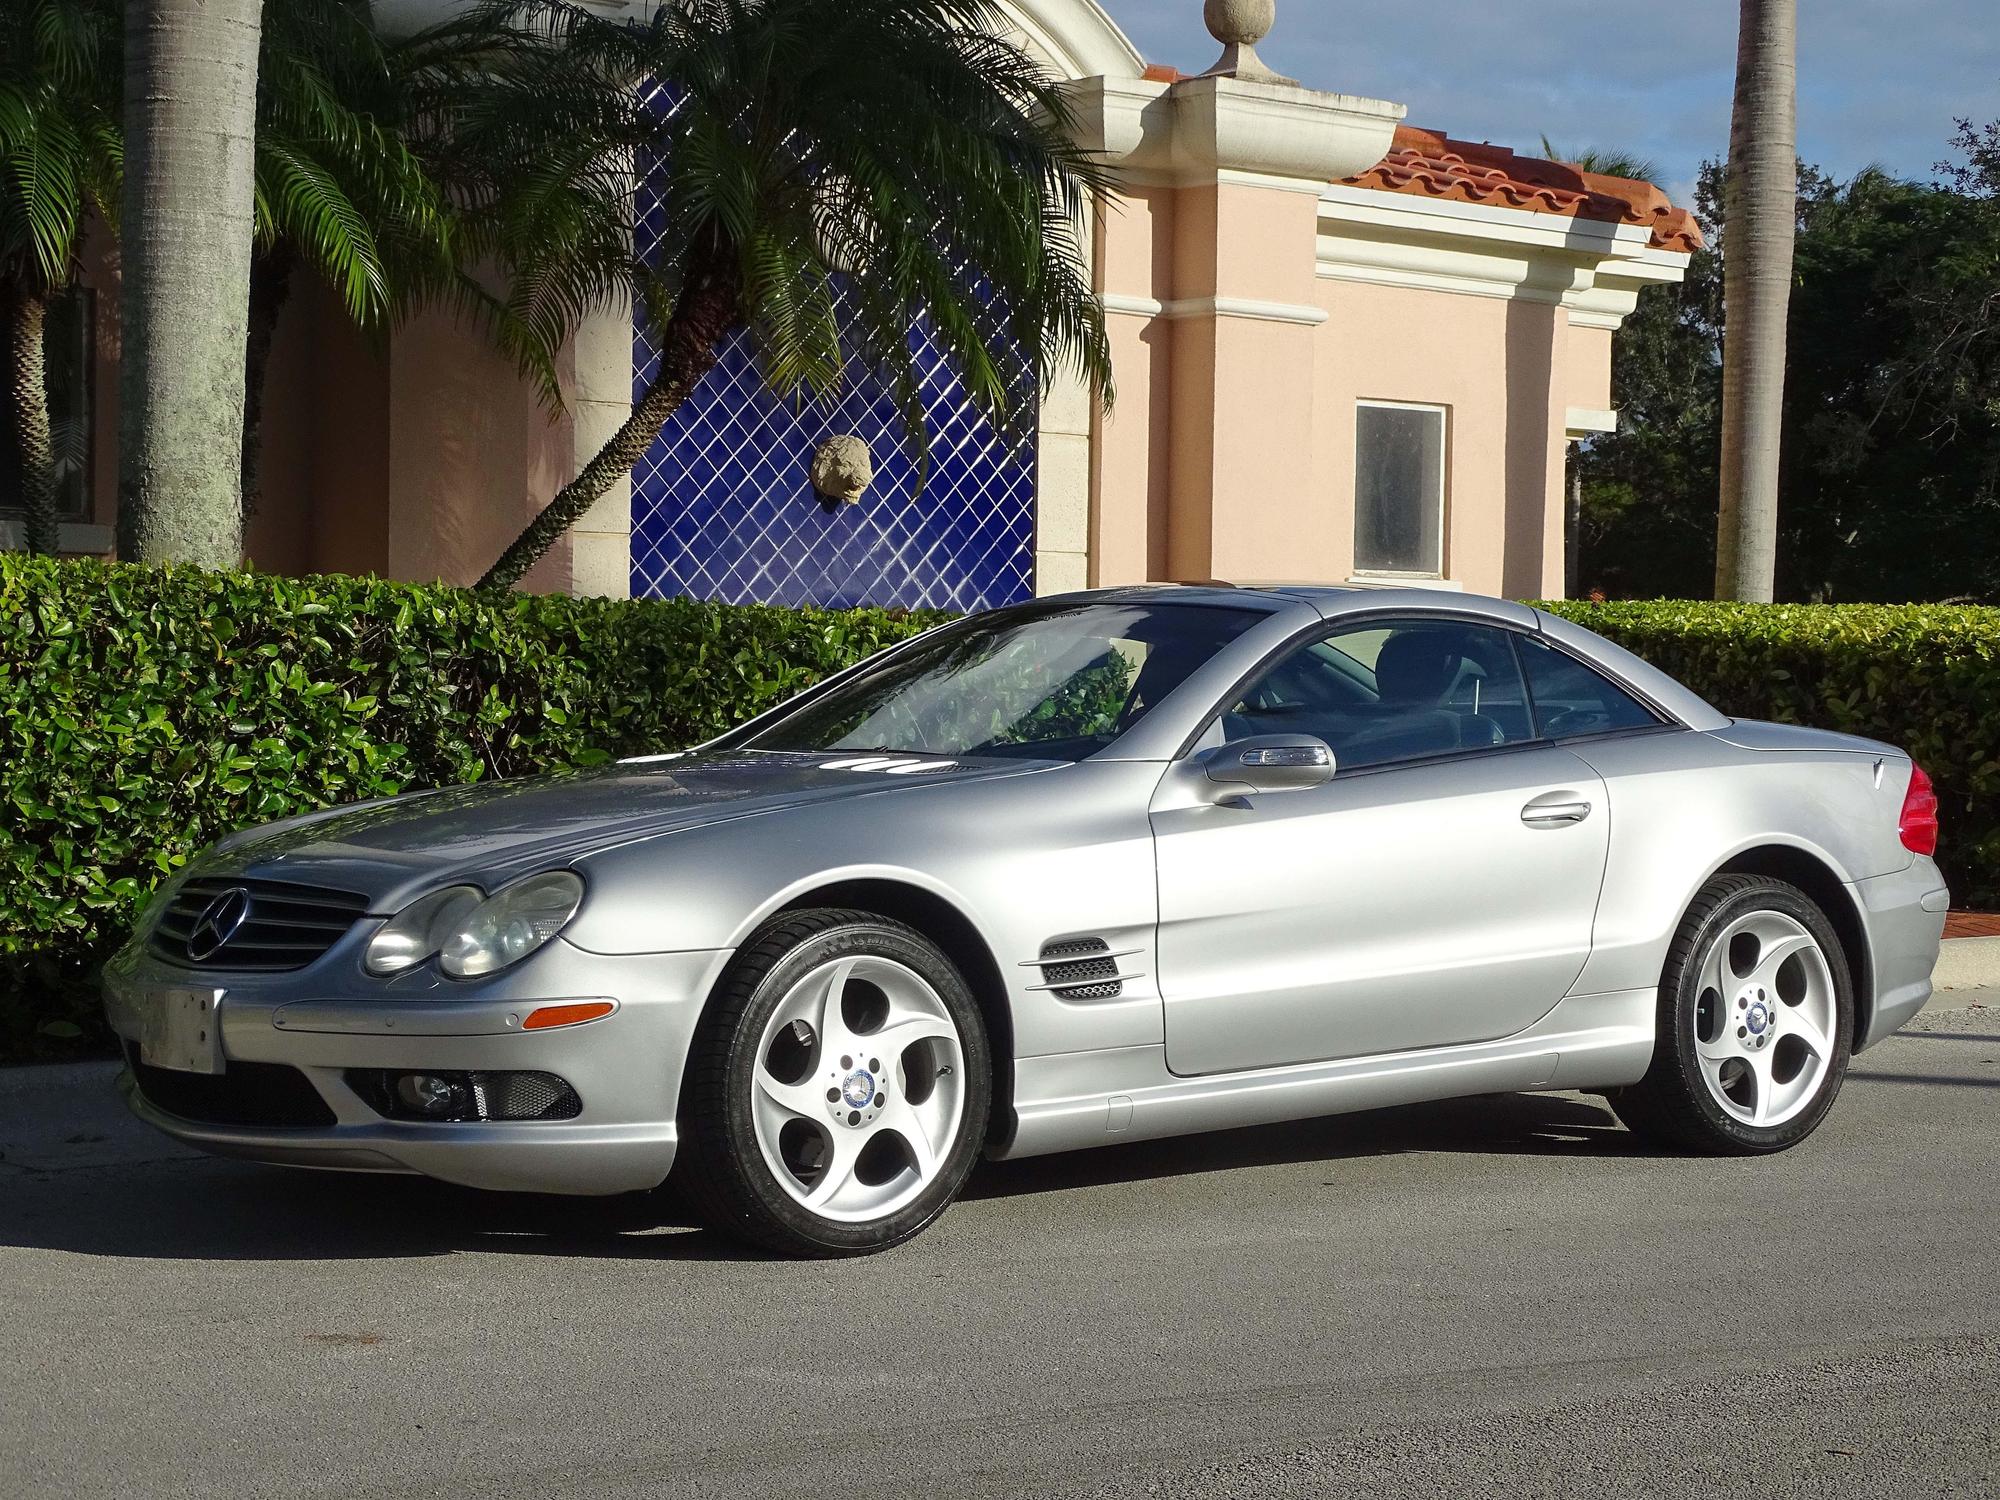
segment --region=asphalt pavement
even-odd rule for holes
[[[912,1246],[871,1260],[803,1265],[756,1258],[676,1221],[669,1204],[492,1198],[413,1180],[296,1173],[193,1157],[123,1116],[105,1066],[0,1072],[0,1497],[119,1497],[813,1497],[976,1496],[1993,1495],[2000,1480],[2000,992],[1958,991],[1857,1063],[1827,1125],[1796,1151],[1760,1161],[1651,1156],[1584,1095],[1504,1096],[982,1168],[968,1199]]]

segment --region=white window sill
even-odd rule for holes
[[[1347,587],[1372,588],[1411,588],[1459,592],[1465,592],[1462,582],[1430,575],[1402,574],[1362,574],[1348,577],[1344,582]]]
[[[59,528],[59,550],[65,554],[108,554],[114,547],[113,528],[107,525],[64,521]],[[0,550],[22,550],[26,543],[24,519],[17,513],[0,514]]]

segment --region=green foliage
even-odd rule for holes
[[[385,42],[376,29],[370,0],[273,0],[266,5],[260,43],[255,175],[255,221],[259,256],[296,255],[335,290],[357,325],[373,327],[421,295],[454,282],[454,218],[444,191],[415,148],[433,126],[419,115],[426,98],[427,37],[399,45]]]
[[[614,756],[678,748],[705,739],[938,618],[877,609],[846,612],[488,594],[333,576],[301,579],[0,556],[0,1062],[102,1043],[91,977],[156,882],[227,831],[313,809],[407,790],[596,764]]]
[[[1815,601],[2000,600],[2000,179],[2000,127],[1961,123],[1939,183],[1904,181],[1870,169],[1841,184],[1807,165],[1800,168],[1796,274],[1789,325],[1778,579],[1780,597]],[[1721,282],[1726,243],[1696,255],[1683,286],[1648,289],[1613,347],[1613,396],[1622,413],[1621,431],[1586,445],[1577,459],[1584,482],[1581,586],[1620,596],[1706,594],[1712,570],[1720,425]],[[1720,171],[1711,163],[1703,172],[1696,210],[1713,231]]]
[[[1935,780],[1942,805],[1945,835],[1938,859],[1950,879],[1956,904],[1993,908],[2000,900],[2000,608],[1939,605],[1777,605],[1662,601],[1597,604],[1570,602],[1542,606],[1620,643],[1691,687],[1727,715],[1815,726],[1885,741],[1909,751]]]
[[[118,6],[114,0],[10,0],[0,11],[0,280],[22,282],[40,295],[63,288],[71,279],[87,213],[93,208],[106,218],[115,218],[122,161],[119,103],[122,72]]]

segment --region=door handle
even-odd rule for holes
[[[1521,812],[1522,823],[1532,826],[1550,827],[1583,822],[1590,814],[1593,804],[1584,800],[1538,800],[1528,804]]]

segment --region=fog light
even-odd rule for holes
[[[446,1071],[437,1073],[376,1069],[349,1069],[345,1075],[346,1083],[372,1109],[387,1119],[436,1123],[468,1123],[510,1121],[565,1121],[580,1117],[583,1103],[573,1087],[559,1075],[539,1071]]]
[[[394,1090],[398,1103],[413,1113],[427,1118],[448,1119],[465,1113],[469,1093],[463,1084],[446,1077],[429,1074],[401,1074],[395,1081]]]

